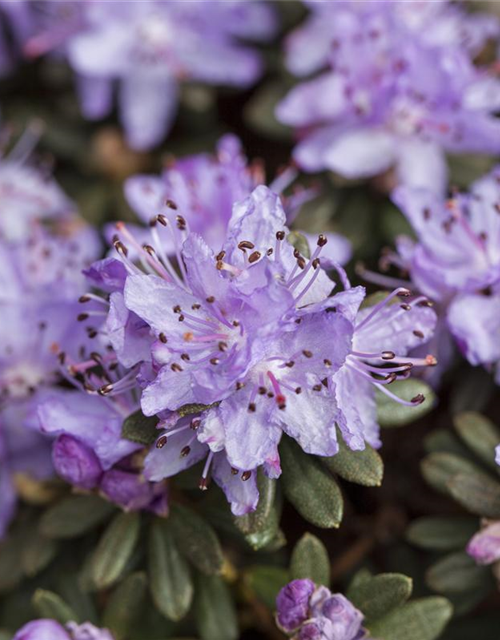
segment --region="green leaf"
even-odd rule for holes
[[[50,591],[39,589],[37,589],[33,596],[33,605],[40,617],[53,619],[63,624],[72,621],[78,621],[78,618],[76,614],[60,596]]]
[[[103,625],[112,631],[114,636],[117,640],[126,637],[133,623],[140,615],[147,588],[147,582],[146,575],[142,572],[136,572],[128,576],[115,590],[111,596],[107,604],[103,614]]]
[[[435,489],[447,495],[450,495],[449,480],[454,476],[461,473],[466,474],[472,474],[481,473],[480,468],[462,457],[451,453],[433,453],[424,458],[421,464],[422,473],[426,481]]]
[[[138,512],[131,512],[118,514],[109,525],[100,540],[90,562],[89,573],[90,580],[96,588],[101,589],[108,587],[118,580],[131,557],[139,537],[140,527],[140,517]]]
[[[252,597],[255,597],[265,604],[267,608],[274,611],[276,604],[276,598],[279,592],[290,580],[290,576],[288,571],[280,567],[269,566],[254,566],[245,571],[244,578],[245,587],[251,591]]]
[[[219,576],[207,576],[199,574],[197,581],[194,605],[196,622],[199,634],[202,640],[236,640],[239,635],[236,614],[232,597],[227,586]]]
[[[400,574],[385,573],[374,576],[361,581],[349,590],[349,598],[357,608],[363,612],[367,620],[376,620],[387,614],[394,609],[404,604],[410,596],[412,591],[412,579]]]
[[[368,626],[372,637],[387,640],[436,640],[441,634],[451,617],[453,612],[452,606],[447,599],[440,597],[429,597],[413,601],[395,610],[383,618]]]
[[[424,446],[427,453],[442,453],[442,452],[455,454],[466,458],[470,457],[468,450],[455,436],[450,429],[437,428],[424,438]]]
[[[321,541],[316,537],[309,533],[305,533],[295,546],[291,558],[290,572],[292,579],[309,578],[319,585],[329,586],[330,582],[330,562],[327,550]]]
[[[183,417],[200,413],[207,410],[218,406],[220,403],[219,401],[208,405],[197,403],[189,403],[182,406],[177,410],[179,416]]]
[[[17,585],[21,580],[23,575],[22,566],[22,557],[24,536],[20,536],[16,535],[16,531],[12,531],[10,537],[0,543],[0,593],[7,592]]]
[[[492,422],[487,418],[479,413],[470,411],[458,414],[454,418],[454,425],[456,430],[461,438],[466,444],[483,462],[496,471],[498,470],[498,466],[495,461],[495,448],[500,442],[500,432]]]
[[[55,556],[58,548],[57,542],[41,535],[38,531],[34,531],[27,538],[23,547],[21,560],[24,573],[29,577],[33,577],[48,566]]]
[[[476,518],[462,517],[422,517],[412,522],[409,527],[406,534],[408,540],[412,543],[424,549],[448,551],[446,550],[463,549],[467,543],[476,532],[478,527]]]
[[[305,454],[295,442],[289,438],[283,438],[280,448],[282,467],[282,483],[286,497],[303,517],[313,525],[323,528],[339,527],[343,514],[343,500],[339,486],[329,472],[312,456]]]
[[[139,408],[138,410],[128,416],[123,422],[121,435],[125,439],[144,445],[150,445],[154,443],[158,437],[158,430],[156,429],[159,419],[155,416],[145,416]]]
[[[483,566],[476,565],[476,561],[463,551],[447,555],[429,568],[426,575],[426,581],[430,588],[439,593],[446,595],[449,593],[456,593],[479,589],[490,582],[490,568]]]
[[[450,478],[447,484],[451,495],[458,502],[465,508],[473,514],[488,518],[496,519],[500,518],[500,483],[483,473],[460,473]]]
[[[246,515],[234,518],[235,524],[242,533],[249,534],[261,532],[267,528],[272,517],[273,507],[276,497],[277,481],[269,478],[259,469],[258,471],[257,482],[259,493],[259,501],[256,510]]]
[[[148,575],[151,594],[154,602],[159,611],[168,618],[175,621],[181,620],[190,608],[193,595],[193,586],[189,566],[177,547],[172,529],[167,521],[156,518],[151,526],[149,538],[148,561]]]
[[[116,511],[116,506],[96,496],[72,496],[61,501],[46,511],[41,518],[39,527],[41,534],[49,538],[60,539],[68,539],[80,536],[95,528],[110,518],[111,514]]]
[[[331,472],[335,473],[345,480],[361,485],[371,487],[380,486],[382,481],[384,469],[383,461],[378,453],[371,447],[367,444],[363,451],[352,451],[340,437],[339,442],[339,451],[335,456],[319,458],[320,462],[326,466]]]
[[[423,381],[417,378],[411,378],[407,380],[397,380],[390,385],[390,391],[399,397],[404,400],[409,401],[420,394],[425,397],[424,402],[418,405],[408,407],[400,404],[388,397],[378,390],[376,396],[378,421],[382,427],[400,427],[415,421],[421,418],[432,410],[436,401],[435,394],[429,385]]]
[[[208,575],[221,573],[224,560],[223,553],[216,533],[206,520],[188,508],[180,505],[172,505],[171,511],[170,522],[177,546],[183,555],[200,571]]]

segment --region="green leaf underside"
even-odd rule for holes
[[[283,438],[280,448],[282,467],[282,483],[285,495],[300,514],[310,523],[321,528],[339,527],[343,514],[343,500],[339,486],[331,475],[318,460],[304,453],[296,443],[289,438]]]
[[[379,454],[371,447],[367,444],[363,451],[352,451],[344,442],[342,438],[339,438],[339,451],[335,456],[329,457],[319,457],[320,462],[332,472],[335,473],[345,480],[361,485],[371,487],[376,487],[381,485],[383,476],[384,468],[383,462]]]
[[[411,595],[412,591],[412,580],[405,575],[388,573],[386,574],[381,574],[361,580],[349,590],[349,598],[357,608],[361,610],[368,621],[376,620],[386,615],[395,608],[399,607],[405,603]]]
[[[446,555],[427,570],[427,582],[431,589],[444,595],[479,589],[490,582],[490,571],[488,567],[478,565],[473,558],[463,551]]]
[[[448,480],[447,484],[451,495],[456,501],[473,514],[489,518],[496,519],[500,518],[500,482],[497,481],[482,473],[472,474],[459,473]]]
[[[419,405],[411,406],[410,407],[399,404],[381,392],[377,390],[376,395],[378,421],[382,427],[397,427],[404,426],[421,418],[433,409],[436,401],[435,394],[429,385],[420,379],[415,378],[411,378],[407,380],[396,380],[390,386],[391,392],[404,400],[409,401],[421,393],[425,398],[424,402]]]
[[[496,471],[500,470],[495,461],[495,448],[500,442],[500,432],[491,421],[479,413],[470,411],[471,412],[462,412],[454,417],[454,425],[457,432],[462,440],[475,455],[484,463]]]
[[[407,531],[407,539],[412,543],[422,548],[432,550],[445,550],[463,549],[467,543],[476,532],[478,527],[477,519],[472,517],[422,517],[412,522]]]

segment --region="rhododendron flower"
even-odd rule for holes
[[[241,43],[241,39],[266,40],[275,33],[276,23],[272,8],[261,2],[221,1],[199,2],[143,0],[139,2],[114,2],[64,3],[74,7],[72,12],[55,10],[52,22],[28,43],[27,50],[30,55],[38,55],[63,44],[69,61],[77,73],[83,113],[88,118],[102,118],[111,112],[114,82],[119,81],[120,114],[130,145],[137,149],[147,149],[159,143],[169,131],[176,113],[180,86],[184,81],[196,81],[208,84],[246,87],[254,83],[261,74],[262,68],[259,54]]]
[[[113,635],[106,629],[100,629],[88,622],[82,624],[78,624],[74,622],[69,622],[65,625],[50,619],[38,619],[30,622],[25,625],[14,635],[13,640],[114,640]]]
[[[409,220],[417,236],[417,242],[402,236],[397,243],[398,255],[388,253],[383,260],[389,264],[393,263],[410,274],[412,285],[437,303],[441,318],[440,342],[445,344],[447,330],[452,334],[460,350],[472,365],[484,365],[495,370],[498,382],[499,376],[497,364],[500,358],[500,344],[498,339],[500,328],[500,253],[498,249],[500,236],[500,169],[496,169],[473,184],[468,194],[458,193],[446,201],[425,190],[397,189],[393,199]],[[450,360],[445,354],[443,361]]]
[[[295,640],[361,640],[367,637],[362,627],[364,615],[353,606],[351,602],[341,594],[332,594],[328,588],[323,586],[316,586],[310,579],[297,579],[282,588],[276,599],[277,610],[276,619],[279,627]]]
[[[119,361],[141,365],[137,379],[142,388],[141,408],[147,416],[159,416],[162,433],[145,462],[145,477],[158,482],[207,457],[200,485],[205,488],[211,464],[213,478],[223,486],[237,515],[255,507],[258,499],[254,472],[260,465],[272,478],[280,474],[278,446],[283,431],[297,440],[305,452],[329,457],[338,451],[337,425],[350,448],[363,449],[366,441],[375,446],[380,446],[375,406],[375,388],[405,404],[416,405],[424,400],[419,395],[409,402],[397,399],[386,387],[397,378],[406,378],[414,365],[435,365],[434,357],[408,359],[405,352],[431,338],[436,317],[423,296],[410,298],[410,291],[399,289],[373,308],[358,311],[366,293],[362,287],[352,288],[342,267],[335,265],[346,290],[330,295],[335,285],[322,267],[322,252],[328,240],[320,234],[308,259],[287,242],[286,216],[278,196],[262,185],[234,206],[225,241],[217,254],[189,226],[173,201],[151,226],[151,244],[140,245],[126,225],[119,224],[115,247],[127,273],[122,292],[111,293],[110,308],[105,324],[119,340],[114,349]],[[110,257],[90,270],[99,282],[119,281],[116,262]],[[163,249],[161,239],[166,232],[176,250],[178,273]],[[185,406],[199,407],[197,416],[184,418]],[[399,295],[409,300],[403,304],[392,304]]]
[[[474,17],[469,27],[470,15],[445,2],[353,2],[310,2],[312,18],[288,40],[288,63],[291,70],[299,74],[321,71],[320,75],[297,86],[279,104],[276,112],[279,120],[298,129],[300,140],[294,152],[297,163],[307,171],[332,170],[348,178],[367,178],[395,169],[397,183],[430,189],[443,194],[448,180],[445,153],[474,152],[496,154],[500,151],[500,124],[494,116],[500,105],[500,82],[486,69],[478,69],[472,64],[471,56],[491,34],[498,34],[499,24],[494,18]]]
[[[500,521],[485,521],[484,525],[480,531],[474,535],[467,545],[467,553],[476,560],[477,564],[486,565],[492,564],[500,560]]]

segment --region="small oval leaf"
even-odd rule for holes
[[[412,579],[401,574],[396,574],[386,573],[367,578],[361,581],[349,590],[349,598],[357,608],[363,612],[367,621],[376,620],[387,614],[395,608],[399,607],[407,601],[412,592]]]
[[[147,587],[147,581],[145,573],[141,572],[138,572],[128,575],[115,590],[109,599],[103,614],[103,622],[104,626],[113,632],[113,636],[118,640],[127,636],[133,623],[140,615]]]
[[[432,453],[423,460],[421,465],[422,473],[426,481],[435,489],[447,495],[450,495],[450,490],[448,484],[449,480],[454,476],[460,473],[469,474],[481,473],[481,469],[478,466],[462,457],[451,453]]]
[[[433,409],[436,401],[436,397],[430,386],[422,380],[415,378],[411,378],[407,380],[396,380],[390,385],[392,394],[393,393],[404,400],[409,401],[418,395],[422,395],[426,398],[423,403],[413,406],[406,406],[398,403],[377,390],[376,398],[377,406],[378,421],[381,427],[397,427],[404,426],[421,418]]]
[[[378,453],[371,447],[367,444],[363,451],[351,451],[341,438],[339,440],[339,451],[335,456],[329,457],[322,457],[318,459],[332,472],[335,473],[345,480],[361,485],[371,487],[380,486],[382,482],[384,467],[382,459]]]
[[[473,514],[488,518],[496,519],[500,519],[500,483],[483,473],[459,473],[448,480],[447,485],[451,495],[456,501]]]
[[[63,624],[72,621],[78,621],[78,618],[76,614],[66,602],[58,595],[50,591],[38,589],[34,593],[32,602],[35,609],[40,617],[53,619]]]
[[[293,579],[309,578],[319,585],[329,586],[330,580],[330,562],[327,550],[321,541],[316,537],[309,533],[305,533],[295,546],[291,558],[290,572]]]
[[[103,589],[113,584],[122,574],[133,552],[139,537],[140,527],[140,515],[136,512],[122,513],[115,517],[102,536],[94,552],[90,562],[89,573],[90,580],[96,588]]]
[[[282,482],[285,494],[287,498],[304,518],[313,525],[323,528],[339,527],[343,514],[343,500],[339,486],[331,475],[315,458],[304,453],[296,443],[289,438],[283,438],[280,448],[282,467]]]
[[[198,631],[202,640],[237,640],[239,633],[234,603],[227,586],[219,576],[207,576],[199,574],[196,585],[195,608],[195,615]]]
[[[496,427],[489,419],[477,412],[468,411],[460,413],[454,417],[454,425],[456,430],[460,437],[470,450],[474,452],[478,457],[481,460],[491,468],[498,472],[499,468],[495,461],[495,448],[500,442],[500,432]]]
[[[40,533],[48,538],[59,539],[70,539],[84,534],[108,520],[116,509],[114,505],[96,496],[72,496],[59,502],[44,513],[40,521]]]
[[[446,626],[452,615],[453,609],[449,601],[442,597],[430,597],[416,600],[396,609],[387,616],[369,625],[369,629],[373,638],[380,638],[384,640],[437,640]]]
[[[480,566],[466,553],[462,551],[455,553],[449,554],[430,567],[426,575],[426,581],[430,588],[439,593],[446,595],[449,593],[458,593],[473,590],[480,590],[483,586],[491,581],[491,573],[488,567]]]
[[[447,551],[445,550],[463,549],[467,543],[476,532],[478,527],[477,519],[470,517],[422,517],[412,522],[407,531],[407,539],[412,543],[424,549]]]

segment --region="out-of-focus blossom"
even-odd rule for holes
[[[145,477],[157,482],[207,457],[200,485],[205,489],[210,468],[215,481],[223,487],[237,516],[257,506],[256,468],[261,466],[273,478],[281,473],[277,446],[283,432],[295,439],[305,452],[329,457],[338,451],[336,425],[351,449],[363,449],[366,442],[380,446],[375,406],[375,388],[404,404],[415,405],[423,401],[420,395],[407,402],[398,399],[386,388],[394,379],[407,377],[413,365],[434,365],[434,357],[408,359],[405,352],[431,338],[436,317],[423,296],[401,304],[391,304],[400,296],[408,298],[409,292],[400,288],[374,308],[358,311],[366,293],[362,287],[352,288],[341,266],[334,263],[346,290],[330,296],[335,285],[322,267],[322,252],[328,240],[320,234],[308,259],[287,242],[286,217],[278,195],[260,185],[244,200],[234,204],[225,242],[216,254],[197,233],[193,233],[173,200],[152,223],[150,242],[141,246],[127,226],[119,223],[115,246],[127,274],[122,293],[112,293],[106,325],[119,340],[113,345],[119,362],[129,367],[140,365],[139,384],[143,387],[141,406],[147,416],[160,416],[161,435],[145,462]],[[110,258],[96,265],[91,272],[102,283],[116,279],[116,263]],[[165,235],[176,248],[178,273],[162,247]],[[198,415],[186,416],[185,406],[194,407]]]
[[[199,234],[213,251],[218,251],[224,243],[234,204],[249,196],[254,188],[266,183],[262,163],[250,164],[243,153],[241,143],[234,135],[227,134],[220,139],[214,155],[204,153],[175,160],[168,166],[160,177],[140,175],[129,178],[125,185],[125,194],[130,205],[146,225],[162,210],[167,200],[175,203],[178,212],[185,218],[190,230]],[[297,176],[297,171],[289,166],[268,187],[280,197],[286,214],[287,224],[291,224],[303,204],[316,196],[316,190],[296,186],[290,195],[282,194]],[[328,243],[322,253],[323,265],[330,255],[333,260],[343,265],[351,258],[351,247],[349,241],[339,234],[327,233]],[[164,240],[163,247],[168,254],[175,253],[175,247]],[[314,245],[315,237],[304,234]],[[138,229],[133,229],[136,235],[142,235]]]
[[[136,149],[147,149],[159,143],[169,131],[176,113],[180,86],[185,81],[195,81],[212,85],[249,86],[260,76],[262,69],[260,57],[254,50],[242,44],[241,39],[266,40],[275,33],[276,23],[273,8],[262,2],[222,1],[218,0],[202,2],[144,0],[140,2],[111,2],[65,3],[61,10],[53,9],[53,21],[29,42],[27,49],[32,56],[63,45],[69,61],[77,73],[82,109],[86,118],[97,119],[107,116],[112,107],[113,84],[119,80],[120,113],[130,146]]]
[[[100,629],[88,622],[81,624],[70,622],[65,625],[62,625],[54,620],[50,619],[38,619],[30,622],[25,625],[14,635],[13,640],[114,640],[113,635],[106,629]]]
[[[445,201],[428,191],[400,188],[394,192],[394,200],[407,217],[417,236],[417,242],[403,236],[397,242],[398,255],[389,254],[383,259],[409,272],[414,287],[436,302],[442,318],[441,343],[446,340],[445,331],[451,332],[459,349],[473,366],[481,364],[496,370],[497,382],[500,378],[497,364],[500,359],[500,242],[500,169],[496,169],[473,184],[468,194],[460,193]]]
[[[276,599],[277,612],[276,617],[278,626],[295,640],[361,640],[367,637],[362,627],[363,617],[362,612],[355,608],[350,601],[341,594],[332,594],[328,588],[323,586],[316,586],[311,580],[305,579],[293,580],[281,590]]]
[[[14,490],[18,478],[26,474],[35,479],[45,478],[52,473],[49,445],[37,431],[36,407],[49,392],[58,393],[56,386],[60,379],[55,350],[63,349],[74,355],[87,344],[88,336],[76,320],[79,311],[78,298],[85,283],[81,270],[97,257],[100,247],[96,233],[67,210],[69,202],[52,180],[44,181],[40,173],[23,165],[25,155],[32,149],[29,141],[23,153],[17,148],[19,154],[0,164],[0,229],[0,317],[0,444],[2,503],[0,535],[4,533],[15,505]]]
[[[500,122],[494,116],[500,105],[500,83],[489,69],[477,69],[470,58],[490,36],[497,36],[500,30],[496,18],[478,15],[472,19],[464,10],[446,2],[353,2],[310,2],[311,16],[304,26],[290,36],[287,45],[287,56],[289,69],[300,76],[321,70],[320,75],[299,85],[291,91],[277,107],[277,116],[283,122],[297,129],[300,140],[294,152],[297,163],[307,171],[330,169],[348,178],[367,178],[394,169],[397,183],[430,189],[443,194],[448,180],[445,153],[475,152],[495,154],[500,151]]]
[[[467,553],[476,560],[477,564],[486,565],[492,564],[500,560],[500,521],[487,521],[481,530],[473,536],[467,546]]]

